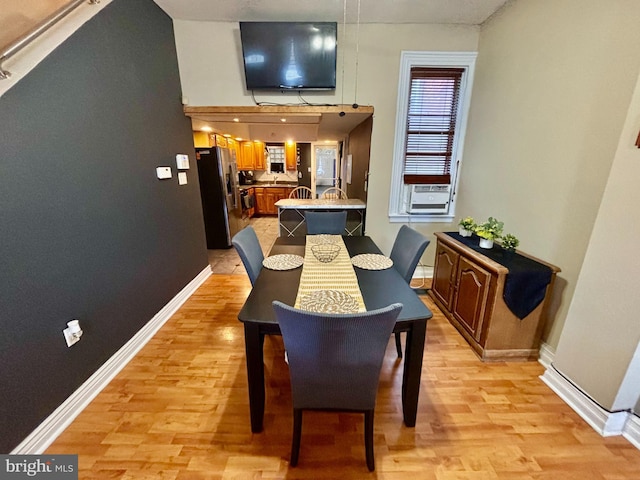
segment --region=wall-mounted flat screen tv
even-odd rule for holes
[[[247,90],[330,90],[336,88],[336,64],[337,22],[240,22],[240,30]]]

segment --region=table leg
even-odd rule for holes
[[[265,405],[265,392],[264,369],[263,351],[264,339],[264,334],[261,333],[258,325],[250,323],[244,323],[245,339],[246,362],[248,379],[249,401],[250,407],[251,429],[252,433],[258,433],[262,431]]]
[[[420,386],[423,356],[426,336],[426,320],[413,321],[412,328],[407,331],[404,361],[402,392],[403,413],[405,425],[409,427],[415,427],[417,414],[418,401]]]

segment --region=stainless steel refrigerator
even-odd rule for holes
[[[207,248],[212,249],[228,248],[232,246],[231,239],[244,226],[238,181],[238,174],[235,153],[220,147],[196,148],[196,155],[205,228]]]

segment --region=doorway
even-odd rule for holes
[[[312,143],[311,166],[311,187],[314,198],[320,198],[324,192],[328,188],[341,186],[340,175],[340,167],[339,148],[338,143]]]

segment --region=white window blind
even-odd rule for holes
[[[460,91],[461,79],[465,69],[458,68],[446,68],[412,67],[410,75],[410,88],[408,104],[406,146],[405,150],[403,178],[405,184],[451,184],[451,167]]]

